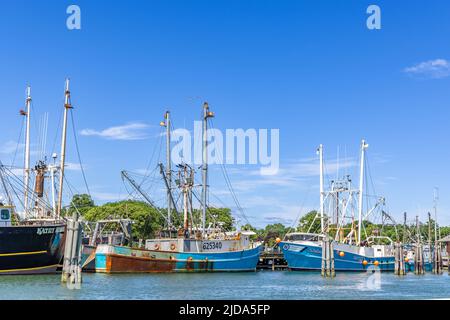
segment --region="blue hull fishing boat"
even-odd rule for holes
[[[155,204],[147,193],[142,190],[142,183],[137,183],[128,172],[122,172],[123,178],[164,218],[166,225],[159,238],[145,240],[145,246],[141,244],[137,247],[130,247],[107,245],[99,245],[96,250],[95,265],[96,272],[111,273],[146,273],[179,272],[231,272],[256,271],[262,246],[262,242],[252,242],[251,237],[256,233],[247,231],[240,231],[227,232],[218,216],[211,212],[211,208],[208,203],[208,162],[207,158],[208,134],[208,119],[214,116],[206,102],[203,107],[202,176],[202,184],[195,184],[195,169],[184,162],[177,165],[178,171],[172,173],[170,139],[171,131],[170,112],[165,113],[165,119],[160,125],[165,128],[167,161],[166,168],[160,163],[160,172],[166,188],[167,215],[161,212],[160,207]],[[202,186],[201,196],[197,196],[195,188]],[[193,203],[197,199],[200,209],[194,209]],[[179,223],[174,225],[173,221],[178,219]],[[180,206],[175,199],[180,199]],[[207,225],[207,215],[210,219]],[[176,173],[176,179],[172,179]]]
[[[366,271],[376,267],[381,271],[393,271],[395,266],[395,259],[393,255],[386,254],[382,251],[386,248],[384,246],[362,247],[355,246],[339,243],[334,243],[334,266],[336,271]],[[280,246],[291,270],[321,270],[322,266],[322,247],[320,242],[297,241],[290,241],[288,242],[281,242]]]
[[[364,167],[365,151],[369,146],[362,140],[361,153],[360,176],[359,189],[354,189],[349,175],[344,180],[331,180],[331,187],[329,191],[324,191],[324,182],[323,145],[319,147],[318,152],[320,159],[320,212],[316,216],[310,228],[315,224],[316,220],[320,218],[321,233],[293,233],[286,235],[285,239],[279,245],[291,270],[324,270],[325,261],[333,261],[335,271],[363,271],[375,269],[382,271],[395,271],[395,262],[393,242],[390,238],[381,236],[378,230],[373,234],[368,236],[362,241],[362,233],[366,231],[363,224],[376,210],[384,205],[384,198],[378,198],[376,204],[364,214],[363,207]],[[381,210],[383,220],[388,219],[395,223],[391,217],[383,210]],[[325,212],[325,207],[329,208],[329,212]],[[324,253],[323,248],[327,248]]]
[[[173,246],[174,250],[170,251],[160,251],[140,249],[119,246],[101,245],[97,247],[95,263],[96,272],[107,273],[160,273],[183,272],[240,272],[255,271],[260,256],[261,246],[257,244],[246,249],[226,252],[180,252]]]

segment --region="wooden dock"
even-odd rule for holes
[[[288,269],[288,266],[283,254],[283,253],[277,251],[271,252],[263,251],[260,256],[260,258],[257,266],[257,270],[265,270],[280,271]]]

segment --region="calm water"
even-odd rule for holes
[[[363,299],[450,299],[450,277],[446,274],[439,276],[428,274],[424,276],[417,276],[410,274],[402,278],[397,277],[391,274],[382,274],[379,278],[365,274],[338,274],[334,280],[324,279],[318,273],[278,272],[265,271],[254,273],[224,274],[173,274],[151,275],[121,275],[83,274],[83,282],[81,290],[70,290],[60,284],[60,276],[56,275],[42,276],[0,276],[0,299],[124,299],[128,300],[143,299],[166,299],[175,300],[198,299],[265,299],[348,299],[352,300]]]

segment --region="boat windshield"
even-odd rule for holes
[[[286,240],[289,241],[318,241],[322,239],[323,237],[323,235],[317,234],[313,234],[297,233],[294,233],[286,235]]]

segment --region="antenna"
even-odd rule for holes
[[[439,240],[440,238],[440,229],[439,227],[439,233],[438,230],[437,224],[438,226],[437,217],[437,209],[439,197],[439,188],[435,186],[434,191],[433,201],[434,203],[434,216],[435,224],[434,228],[435,236],[435,241],[437,241],[438,237],[438,232],[439,234]]]

